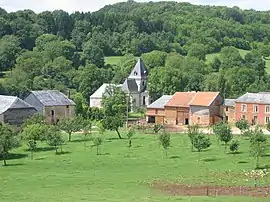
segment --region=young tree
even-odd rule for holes
[[[30,117],[23,123],[22,128],[24,128],[28,125],[39,124],[44,124],[44,116],[40,114],[34,114],[34,115]]]
[[[8,153],[10,150],[19,146],[19,142],[17,138],[16,139],[16,134],[12,131],[13,130],[6,125],[0,122],[0,154],[2,157],[4,164],[5,167],[7,164],[6,160],[7,160]]]
[[[251,141],[250,147],[251,151],[251,155],[256,159],[256,168],[259,168],[259,160],[267,151],[268,147],[267,142],[267,138],[263,133],[261,130],[255,130],[251,138],[250,143]]]
[[[194,138],[200,134],[199,130],[199,126],[197,125],[189,125],[188,128],[188,136],[189,136],[192,148],[191,147],[192,151],[194,151]]]
[[[60,130],[56,127],[55,126],[51,126],[48,128],[47,135],[47,141],[48,145],[55,147],[55,154],[57,154],[57,152],[59,146],[61,150],[61,154],[63,152],[62,149],[62,144],[64,143],[64,139],[62,135]]]
[[[197,152],[201,152],[204,149],[206,149],[210,147],[211,145],[210,139],[204,135],[202,134],[198,134],[200,135],[196,135],[193,140],[193,143],[194,147],[199,151]]]
[[[70,117],[68,118],[62,119],[58,124],[58,125],[60,129],[61,130],[65,131],[68,135],[68,140],[70,143],[71,139],[72,133],[77,132],[83,128],[82,124],[82,120],[79,116],[78,118],[74,117]]]
[[[246,119],[242,119],[238,121],[235,123],[235,126],[240,129],[241,133],[242,135],[244,131],[249,129],[249,125],[247,120]]]
[[[99,155],[99,146],[103,144],[102,143],[103,141],[101,136],[99,135],[93,138],[93,142],[97,149],[97,155]]]
[[[238,150],[239,148],[239,141],[235,140],[231,142],[233,143],[230,144],[230,149],[231,153],[235,154]]]
[[[135,130],[132,128],[130,128],[127,133],[127,136],[129,140],[129,149],[131,149],[132,145],[132,140],[131,139],[135,134]]]
[[[103,125],[105,129],[111,130],[115,130],[117,132],[119,139],[122,139],[121,135],[119,131],[119,128],[123,126],[125,120],[127,105],[127,100],[128,100],[126,95],[120,88],[113,86],[108,86],[106,90],[104,94],[103,93],[102,103],[104,111],[104,118],[102,122]]]
[[[23,130],[21,134],[22,138],[22,139],[27,141],[27,147],[28,145],[30,152],[31,150],[31,159],[33,160],[34,151],[36,150],[37,146],[37,141],[44,140],[46,139],[46,134],[48,127],[48,126],[40,124],[30,124],[32,125],[27,125]]]
[[[155,134],[158,134],[161,129],[163,129],[163,125],[159,124],[155,124],[153,130]]]
[[[161,144],[164,150],[166,158],[167,158],[167,151],[170,145],[171,140],[170,138],[170,134],[164,133],[162,133],[159,137],[160,144]]]
[[[232,140],[233,136],[231,128],[228,124],[224,123],[222,123],[217,125],[216,125],[213,130],[216,135],[217,135],[219,140],[223,142],[224,142],[225,147],[225,151],[226,151],[228,143]]]
[[[86,119],[82,120],[83,131],[84,137],[84,145],[86,148],[86,145],[87,135],[91,134],[92,127],[92,123],[90,119]]]

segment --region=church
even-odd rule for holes
[[[101,103],[103,94],[105,93],[107,87],[109,86],[113,86],[121,88],[121,90],[128,94],[130,97],[132,109],[144,107],[148,106],[150,103],[150,99],[149,94],[147,90],[148,70],[147,69],[141,58],[139,58],[135,66],[131,72],[128,78],[126,78],[123,84],[104,84],[96,91],[90,96],[90,107],[93,107],[102,108],[102,104]]]

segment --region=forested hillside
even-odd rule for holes
[[[106,7],[94,13],[82,13],[78,12],[71,14],[61,10],[50,12],[44,12],[37,14],[29,10],[8,13],[0,7],[0,93],[15,95],[22,97],[26,95],[29,90],[48,89],[58,89],[66,92],[71,89],[72,94],[87,101],[92,93],[104,82],[120,83],[125,78],[136,61],[136,57],[141,56],[150,70],[149,84],[148,88],[154,99],[163,94],[171,94],[176,91],[201,90],[221,91],[225,97],[236,97],[246,92],[253,92],[270,90],[270,78],[265,69],[265,62],[270,54],[270,12],[260,12],[252,10],[242,10],[236,7],[232,8],[223,7],[197,6],[186,3],[164,2],[137,3],[131,0],[126,3],[120,3]],[[117,65],[104,64],[104,56],[123,56]],[[215,57],[210,63],[206,59],[206,54],[220,52],[219,57]],[[238,49],[250,51],[242,58]]]

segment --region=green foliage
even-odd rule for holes
[[[200,134],[198,135],[196,135],[193,140],[193,144],[195,148],[196,148],[198,152],[200,152],[205,149],[209,148],[211,145],[211,143],[209,137],[205,136],[207,135]]]
[[[253,134],[250,140],[250,148],[251,154],[256,160],[256,168],[259,168],[259,159],[264,155],[265,155],[268,150],[267,138],[263,133],[261,130],[255,130],[254,129]]]
[[[58,147],[60,146],[61,150],[61,154],[62,152],[62,144],[64,143],[64,139],[62,134],[60,130],[55,126],[50,126],[48,129],[46,137],[48,145],[51,146],[55,147],[55,153],[57,154]]]
[[[4,166],[8,165],[7,164],[6,159],[7,161],[8,154],[11,149],[16,148],[19,146],[19,141],[14,132],[10,127],[2,123],[0,123],[0,155],[4,162]]]
[[[44,116],[40,114],[35,114],[30,117],[31,118],[26,119],[22,126],[22,128],[24,128],[28,126],[29,125],[40,124],[44,124]]]
[[[77,132],[83,128],[83,124],[82,119],[81,117],[67,117],[69,118],[65,118],[59,121],[59,123],[57,124],[60,129],[61,130],[65,131],[68,135],[69,136],[68,139],[69,143],[71,141],[71,137],[72,133]]]
[[[115,130],[117,133],[120,139],[122,139],[121,135],[119,131],[119,128],[123,126],[125,120],[127,104],[127,97],[125,93],[120,89],[117,87],[113,86],[109,86],[106,90],[104,94],[103,93],[102,103],[104,111],[104,117],[102,121],[102,123],[105,129],[111,130]]]
[[[97,155],[99,155],[99,147],[102,145],[103,141],[102,137],[99,135],[93,138],[93,142],[97,149]]]
[[[242,119],[240,120],[239,120],[235,122],[235,126],[241,130],[241,133],[245,132],[244,131],[249,129],[249,125],[246,119]]]
[[[131,141],[132,138],[135,134],[135,130],[133,128],[129,128],[127,132],[127,137],[129,140],[129,145],[128,145],[130,149],[132,146],[132,139]]]
[[[159,124],[155,124],[153,130],[155,134],[158,134],[161,129],[163,129],[163,125]]]
[[[238,151],[240,143],[238,142],[240,141],[235,140],[231,142],[230,146],[230,150],[232,153],[236,153]]]
[[[223,142],[224,142],[225,146],[225,152],[227,147],[227,146],[229,142],[233,139],[233,136],[231,128],[228,124],[224,123],[222,123],[215,125],[213,128],[213,132],[217,135],[219,140]]]
[[[189,125],[188,128],[188,136],[190,140],[192,148],[192,152],[194,149],[194,140],[196,136],[200,135],[199,128],[199,126],[197,125]]]
[[[170,134],[163,132],[165,133],[160,134],[159,139],[159,141],[163,148],[165,153],[166,159],[167,157],[167,151],[170,146],[171,142]]]

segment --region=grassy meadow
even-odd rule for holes
[[[158,190],[151,188],[150,184],[156,180],[175,182],[186,184],[233,185],[253,186],[253,181],[247,181],[243,175],[243,170],[253,170],[256,161],[249,155],[249,140],[240,139],[240,149],[238,154],[234,155],[225,153],[223,145],[219,145],[215,137],[211,137],[212,145],[209,149],[200,153],[191,151],[190,139],[185,135],[176,134],[171,136],[171,146],[168,151],[168,158],[166,159],[156,136],[150,135],[136,134],[132,141],[132,147],[129,151],[127,139],[119,140],[115,132],[108,132],[103,136],[104,142],[100,149],[102,155],[97,155],[92,141],[87,141],[86,146],[79,135],[73,136],[73,142],[67,143],[63,146],[64,154],[56,156],[54,150],[43,143],[39,145],[39,149],[34,155],[34,160],[31,160],[25,145],[13,151],[12,160],[8,160],[9,167],[0,167],[0,176],[2,183],[0,201],[28,201],[51,202],[62,201],[113,201],[117,202],[168,201],[189,201],[200,202],[205,201],[234,202],[246,202],[250,201],[267,202],[269,198],[238,197],[176,196],[171,196]],[[260,160],[262,166],[270,166],[269,155]],[[269,186],[270,175],[259,184]]]

